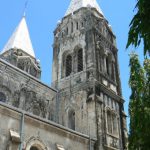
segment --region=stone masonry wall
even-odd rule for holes
[[[53,120],[55,120],[55,104],[56,94],[56,90],[53,89],[44,84],[39,80],[33,77],[21,70],[0,59],[0,92],[4,94],[7,98],[3,101],[6,103],[13,106],[34,114],[41,117]]]

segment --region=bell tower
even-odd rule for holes
[[[94,145],[96,150],[111,149],[126,149],[126,118],[123,107],[124,100],[122,98],[121,88],[118,63],[118,50],[116,46],[116,38],[108,22],[105,18],[96,0],[72,0],[66,14],[58,24],[54,32],[53,59],[53,69],[52,86],[58,90],[56,109],[57,113],[57,122],[76,131],[89,135],[92,138],[96,138],[98,142]]]

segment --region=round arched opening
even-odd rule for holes
[[[32,150],[41,150],[37,148],[38,147],[33,146],[29,149]]]
[[[34,137],[30,138],[30,139],[26,144],[26,150],[49,150],[47,148],[41,140]]]

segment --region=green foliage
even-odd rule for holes
[[[137,55],[135,54],[131,54],[130,59],[130,77],[129,84],[131,88],[131,93],[129,107],[130,122],[129,141],[129,150],[149,150],[150,148],[150,61],[149,59],[145,59],[144,62],[144,67],[141,66]]]
[[[135,8],[137,11],[137,12],[133,18],[130,24],[129,36],[128,37],[127,48],[131,45],[135,45],[133,46],[138,47],[141,43],[142,39],[144,43],[144,55],[149,54],[150,56],[150,0],[137,0],[137,4]]]
[[[129,150],[149,150],[150,148],[150,60],[146,57],[150,56],[150,0],[137,0],[137,3],[135,8],[136,10],[137,11],[130,24],[129,36],[128,37],[127,48],[131,45],[135,46],[137,49],[141,43],[141,41],[143,41],[144,47],[143,49],[145,58],[144,59],[143,68],[140,64],[138,56],[135,54],[131,54],[130,59],[130,77],[129,84],[131,88],[131,93],[129,105],[130,124],[129,139]]]

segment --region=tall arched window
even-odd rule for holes
[[[109,60],[107,56],[106,58],[106,69],[108,76],[109,74]]]
[[[76,29],[78,30],[79,29],[79,25],[77,21],[76,23]]]
[[[117,116],[115,114],[112,116],[113,126],[113,134],[116,134],[114,135],[118,134],[118,125]]]
[[[81,48],[79,51],[78,49],[78,55],[77,53],[78,57],[78,72],[83,71],[83,52]]]
[[[66,29],[66,33],[68,36],[68,26]]]
[[[108,133],[115,135],[119,134],[118,133],[118,120],[117,116],[113,111],[112,113],[109,109],[107,112],[107,123]]]
[[[107,123],[108,133],[112,133],[112,118],[111,113],[108,109],[107,114]]]
[[[0,101],[2,102],[6,102],[6,97],[4,93],[0,92]]]
[[[71,74],[72,70],[72,56],[70,55],[69,54],[66,58],[66,76],[69,76]]]
[[[73,22],[71,22],[71,34],[73,31]]]
[[[75,130],[75,111],[73,110],[69,110],[68,115],[68,127],[73,130]]]
[[[114,64],[113,61],[111,65],[113,66],[111,67],[112,69],[111,77],[113,81],[114,79]]]

